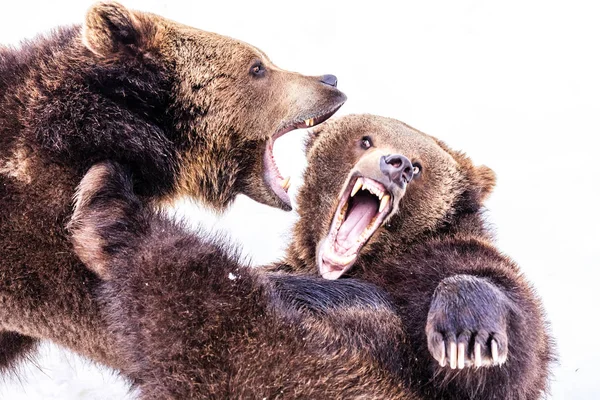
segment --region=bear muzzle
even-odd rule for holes
[[[317,264],[322,277],[328,279],[337,279],[350,269],[356,261],[361,250],[368,241],[387,220],[397,212],[399,203],[414,175],[413,166],[408,158],[399,154],[389,154],[381,150],[373,150],[361,157],[349,174],[343,189],[340,195],[337,207],[332,220],[329,232],[319,244],[317,250]]]

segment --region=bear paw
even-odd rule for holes
[[[507,321],[510,301],[501,289],[486,279],[468,275],[457,275],[446,279],[439,284],[435,291],[428,315],[426,329],[429,351],[442,368],[448,366],[452,369],[470,367],[492,366],[501,365],[507,360],[508,352]]]

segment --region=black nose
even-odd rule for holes
[[[380,169],[391,181],[403,186],[411,181],[413,177],[413,166],[410,160],[403,156],[398,154],[393,155],[382,156],[380,162]]]
[[[328,75],[323,75],[320,79],[321,82],[334,87],[337,87],[337,78],[335,75],[327,74]]]

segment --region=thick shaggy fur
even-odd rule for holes
[[[348,275],[377,285],[388,293],[397,309],[407,334],[413,358],[403,360],[414,389],[426,398],[461,399],[470,398],[493,399],[537,399],[547,392],[554,347],[548,331],[541,302],[515,263],[496,249],[484,219],[482,204],[492,190],[495,180],[493,172],[485,167],[475,167],[465,155],[451,150],[445,144],[398,121],[367,115],[347,116],[317,128],[307,144],[309,164],[298,200],[300,217],[286,262],[275,269],[316,273],[318,245],[328,232],[346,176],[366,152],[357,149],[362,137],[369,135],[376,149],[385,149],[386,154],[401,154],[422,165],[422,174],[409,184],[396,212],[373,236],[362,249],[357,261]],[[465,344],[467,368],[453,370],[448,361],[451,343]],[[484,368],[473,367],[475,343],[481,345]],[[498,343],[500,365],[490,366],[492,339]],[[336,158],[336,169],[328,168],[328,161]],[[443,355],[447,364],[442,367],[438,362]]]
[[[99,259],[111,268],[102,292],[111,329],[119,338],[118,347],[128,360],[127,374],[141,383],[144,398],[262,397],[333,398],[516,399],[538,399],[546,392],[553,351],[539,300],[514,263],[495,249],[482,218],[481,204],[493,187],[494,174],[486,167],[474,167],[466,156],[451,151],[440,142],[397,121],[373,116],[348,116],[317,129],[308,144],[309,165],[300,198],[300,217],[287,262],[272,267],[280,272],[251,271],[227,255],[227,249],[188,234],[180,228],[147,210],[130,193],[127,175],[118,167],[106,164],[93,168],[84,180],[72,226],[75,245],[89,253],[90,266]],[[420,160],[424,173],[410,184],[394,215],[369,242],[351,273],[356,278],[329,281],[292,274],[288,271],[314,273],[317,246],[329,227],[346,175],[365,153],[358,145],[366,134],[379,149]],[[465,346],[465,369],[457,369],[448,361],[452,343]],[[481,367],[475,367],[474,346],[481,346]],[[492,342],[497,344],[498,355],[494,355]]]
[[[185,195],[194,197],[217,209],[222,209],[240,192],[269,205],[288,208],[264,181],[263,160],[272,135],[283,128],[282,121],[292,122],[330,113],[344,102],[344,95],[322,79],[284,71],[274,66],[260,50],[237,40],[187,27],[154,15],[129,10],[116,3],[98,3],[88,12],[84,25],[60,29],[22,45],[19,49],[0,47],[0,344],[0,371],[8,368],[34,346],[37,338],[47,338],[116,368],[122,364],[111,351],[111,341],[92,295],[100,280],[82,265],[73,252],[64,227],[71,215],[72,196],[79,181],[92,164],[105,160],[118,160],[133,171],[136,192],[148,203],[161,203]],[[258,62],[263,68],[262,76],[253,76],[250,69]]]
[[[84,179],[71,229],[76,247],[85,250],[89,260],[104,260],[111,270],[99,295],[104,301],[104,310],[110,329],[117,337],[116,349],[126,363],[125,374],[139,384],[142,399],[267,398],[337,398],[410,399],[414,398],[396,378],[395,369],[400,363],[404,334],[402,325],[385,294],[372,285],[360,281],[329,282],[316,277],[268,273],[245,266],[232,255],[232,249],[189,233],[175,223],[148,209],[132,194],[129,175],[116,165],[103,164],[93,167]]]

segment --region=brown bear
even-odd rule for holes
[[[88,11],[83,26],[65,27],[23,44],[19,49],[0,47],[0,370],[6,370],[35,346],[36,338],[47,338],[118,369],[120,362],[110,351],[111,338],[98,314],[98,305],[92,296],[100,280],[82,265],[73,252],[64,227],[71,214],[72,196],[79,181],[92,164],[105,160],[117,160],[133,172],[136,192],[148,203],[162,205],[182,196],[191,196],[219,210],[225,207],[241,192],[262,203],[289,210],[288,181],[280,175],[272,155],[273,141],[288,131],[318,124],[333,114],[346,101],[333,75],[309,77],[279,69],[258,49],[241,41],[188,27],[149,13],[131,11],[116,3],[98,3]]]
[[[398,121],[365,115],[347,117],[314,129],[307,144],[308,162],[304,184],[298,195],[299,220],[285,261],[273,269],[300,272],[317,272],[326,279],[336,279],[345,275],[375,284],[389,294],[405,328],[415,358],[407,361],[411,381],[418,383],[418,393],[428,398],[444,398],[529,399],[538,398],[548,390],[549,367],[555,358],[553,341],[549,335],[541,302],[514,262],[494,248],[492,233],[485,220],[483,202],[493,190],[495,174],[486,166],[474,166],[468,157],[451,149],[440,141]],[[331,159],[336,159],[336,169],[326,168]]]
[[[116,345],[128,362],[125,373],[141,385],[142,398],[323,398],[538,399],[546,393],[553,348],[538,299],[513,262],[494,248],[482,215],[482,203],[494,186],[494,174],[487,167],[475,167],[467,157],[452,150],[434,138],[392,119],[365,115],[345,117],[317,128],[307,144],[309,164],[299,199],[300,217],[287,261],[271,267],[272,271],[250,269],[235,259],[235,252],[220,242],[198,238],[143,205],[133,193],[129,173],[115,163],[94,166],[82,181],[71,227],[75,244],[99,260],[106,280],[100,295],[109,327],[119,338]],[[360,278],[334,280],[345,273]],[[309,272],[317,270],[327,279],[319,279]]]

